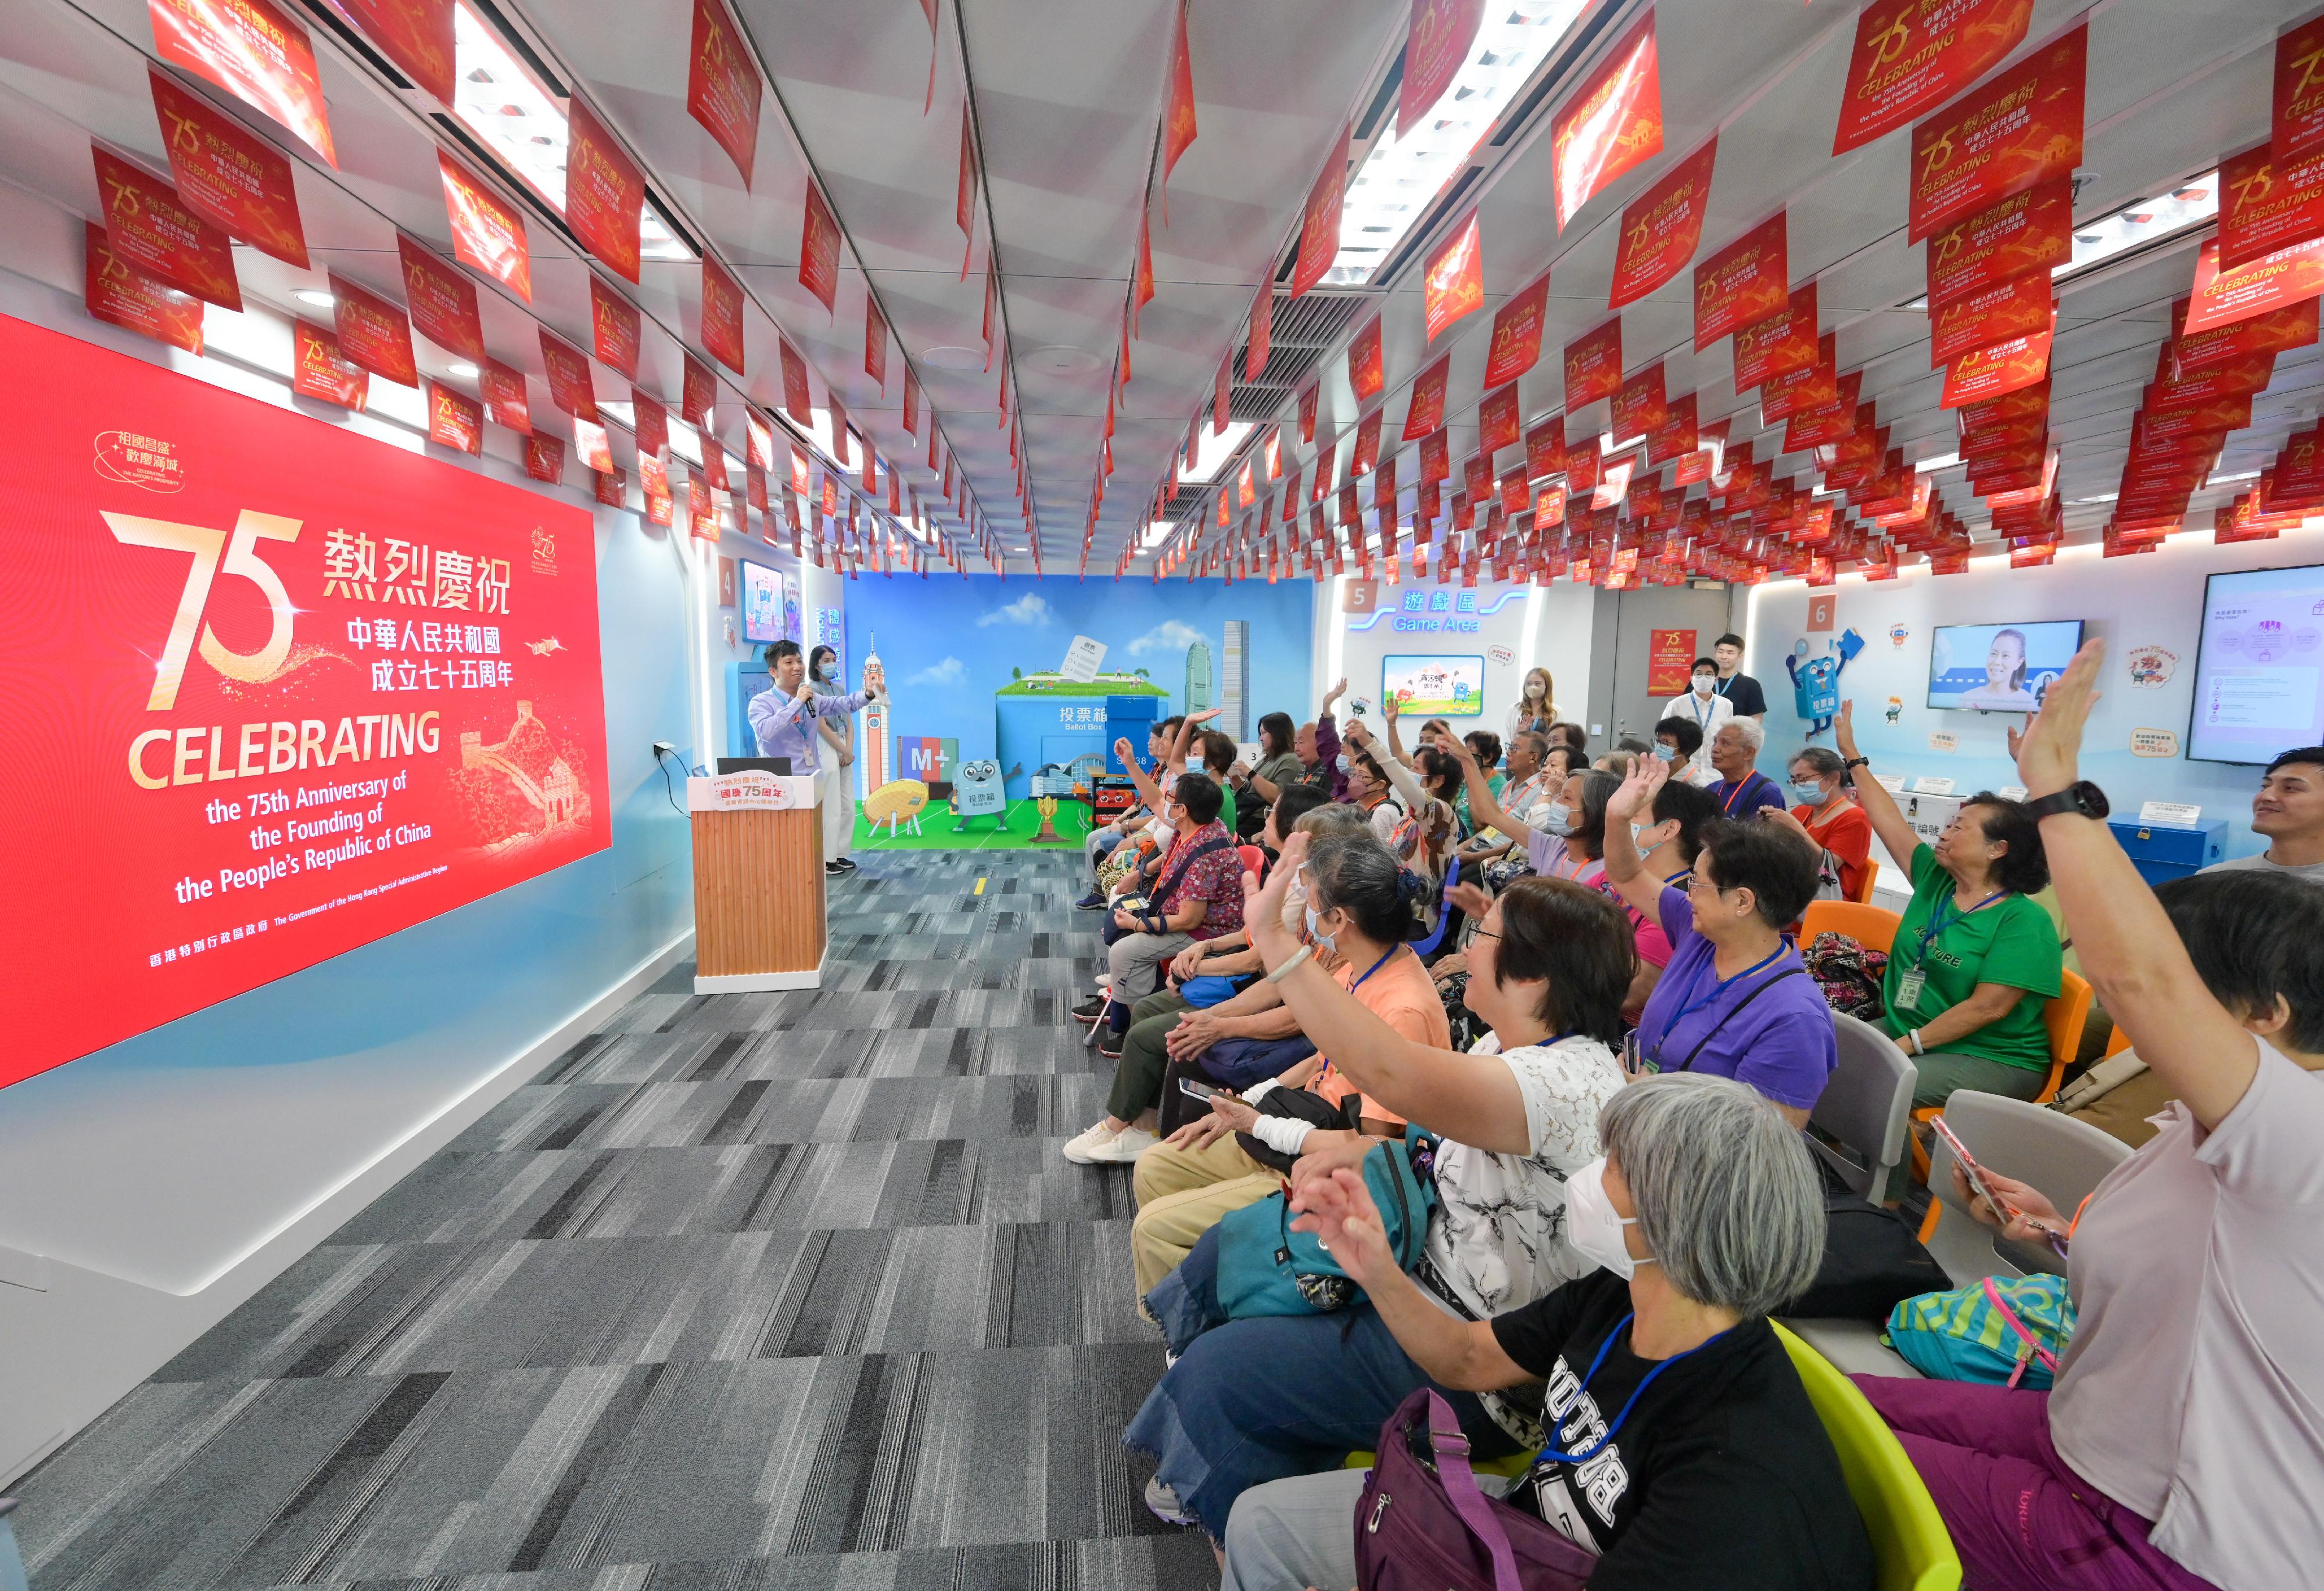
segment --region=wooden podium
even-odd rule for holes
[[[697,994],[818,989],[826,943],[824,859],[816,778],[747,772],[687,778],[687,786],[694,851]]]

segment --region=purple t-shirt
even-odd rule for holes
[[[1672,959],[1646,1006],[1637,1029],[1641,1057],[1663,1069],[1738,1078],[1779,1105],[1812,1110],[1838,1062],[1832,1016],[1815,980],[1804,973],[1797,950],[1787,943],[1773,960],[1719,987],[1711,942],[1695,931],[1688,892],[1672,887],[1662,891],[1658,915],[1673,948]],[[1743,1006],[1752,990],[1779,978],[1783,979]]]
[[[1710,792],[1720,804],[1722,816],[1738,819],[1749,819],[1762,809],[1786,806],[1786,801],[1782,787],[1754,768],[1739,782],[1721,779],[1712,786]]]

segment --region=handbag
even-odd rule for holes
[[[1206,841],[1176,858],[1151,897],[1129,897],[1114,903],[1116,910],[1126,911],[1140,924],[1137,928],[1124,928],[1108,913],[1102,931],[1102,939],[1108,947],[1134,933],[1158,934],[1169,933],[1160,907],[1153,904],[1167,897],[1197,860],[1232,848],[1227,840],[1218,839]]]
[[[2065,1277],[2047,1273],[2012,1278],[1986,1277],[1974,1286],[1922,1294],[1901,1301],[1887,1318],[1886,1340],[1914,1367],[1931,1378],[2048,1390],[2076,1326],[2076,1313]]]
[[[1480,1492],[1469,1460],[1470,1445],[1447,1402],[1434,1391],[1424,1387],[1410,1393],[1382,1427],[1375,1461],[1367,1477],[1354,1522],[1359,1591],[1582,1591],[1598,1559],[1543,1520]]]
[[[1362,1295],[1360,1288],[1343,1273],[1315,1235],[1291,1229],[1287,1193],[1280,1191],[1231,1212],[1219,1220],[1217,1296],[1221,1310],[1230,1320],[1332,1312],[1347,1308]],[[1402,1141],[1379,1140],[1366,1153],[1362,1173],[1400,1269],[1410,1270],[1422,1257],[1430,1215],[1437,1203],[1434,1185],[1415,1168],[1409,1147]]]
[[[1818,1165],[1827,1180],[1825,1193],[1827,1234],[1821,1263],[1808,1290],[1777,1313],[1805,1318],[1840,1318],[1882,1322],[1901,1301],[1949,1286],[1950,1277],[1920,1242],[1912,1226],[1897,1212],[1869,1202],[1844,1186],[1832,1186],[1831,1170],[1819,1159]]]

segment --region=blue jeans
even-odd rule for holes
[[[1374,1448],[1382,1425],[1413,1390],[1431,1386],[1452,1403],[1479,1459],[1504,1456],[1517,1449],[1474,1395],[1435,1384],[1405,1352],[1368,1301],[1333,1314],[1223,1320],[1216,1300],[1217,1230],[1200,1239],[1183,1265],[1149,1292],[1146,1301],[1178,1356],[1125,1431],[1124,1446],[1157,1457],[1157,1476],[1214,1540],[1222,1540],[1236,1500],[1245,1490],[1271,1481],[1337,1468],[1351,1451]]]

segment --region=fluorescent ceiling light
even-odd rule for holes
[[[327,290],[313,289],[303,289],[295,290],[293,296],[301,302],[316,308],[332,308],[335,304],[335,296]]]
[[[1154,549],[1176,529],[1176,522],[1168,520],[1154,520],[1147,524],[1138,549],[1141,554]]]
[[[565,174],[569,138],[567,113],[493,28],[465,2],[455,7],[456,52],[455,116],[560,215],[564,212]],[[641,252],[645,259],[689,260],[696,256],[670,231],[650,201],[643,207],[641,221]]]
[[[473,363],[464,361],[453,361],[447,367],[450,373],[456,376],[465,378],[473,378],[479,374],[478,368]]]
[[[1179,478],[1182,484],[1202,485],[1212,481],[1255,428],[1253,423],[1230,419],[1224,431],[1214,433],[1209,424],[1199,424],[1195,461],[1193,468],[1181,471]]]
[[[2070,261],[2052,270],[2053,280],[2066,278],[2121,253],[2215,220],[2218,207],[2218,175],[2215,170],[2191,179],[2166,193],[2126,205],[2115,212],[2074,228]]]
[[[2119,492],[2113,492],[2070,501],[2076,505],[2094,505],[2112,502],[2118,500]]]
[[[1953,467],[1962,463],[1959,452],[1953,452],[1917,462],[1914,467],[1917,473],[1933,473]]]
[[[2228,483],[2257,479],[2261,473],[2258,469],[2225,474],[2214,474],[2206,482],[2206,487],[2214,487]]]
[[[1367,282],[1482,142],[1492,133],[1521,89],[1586,8],[1586,0],[1519,0],[1518,5],[1481,23],[1465,60],[1438,101],[1406,140],[1398,142],[1392,111],[1385,116],[1379,135],[1346,187],[1339,252],[1323,280],[1326,286],[1352,286]]]

